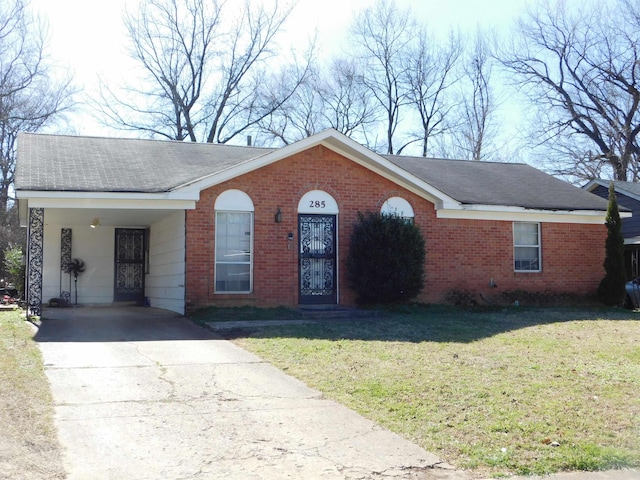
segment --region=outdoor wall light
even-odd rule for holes
[[[90,225],[91,228],[98,228],[100,225],[100,219],[96,217],[96,219],[95,217]]]
[[[283,218],[282,213],[280,208],[278,207],[277,211],[274,218],[276,223],[281,223]]]

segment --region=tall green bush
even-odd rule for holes
[[[626,293],[625,288],[626,278],[624,260],[624,239],[622,235],[622,224],[614,188],[613,182],[611,182],[609,188],[609,201],[605,223],[608,233],[605,245],[606,253],[604,264],[605,271],[605,275],[600,283],[597,291],[599,300],[606,305],[611,306],[622,305],[625,299]]]
[[[25,279],[25,266],[23,262],[23,255],[22,248],[17,245],[13,245],[4,250],[4,267],[8,277],[7,279],[20,293],[22,295],[24,289]]]
[[[385,304],[406,302],[416,297],[424,287],[425,242],[419,229],[411,222],[400,217],[369,212],[365,214],[358,212],[358,221],[354,227],[350,243],[350,248],[346,263],[348,284],[356,292],[356,301],[360,304]]]

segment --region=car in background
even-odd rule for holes
[[[630,309],[636,309],[640,308],[640,276],[630,281],[625,284],[626,292],[626,296],[625,300],[624,307]]]
[[[17,304],[19,300],[19,293],[17,289],[13,288],[0,288],[0,304],[6,305]]]

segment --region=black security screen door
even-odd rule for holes
[[[337,300],[336,277],[336,255],[335,246],[336,234],[335,230],[336,220],[336,215],[321,215],[299,214],[299,236],[300,242],[299,249],[299,304],[335,304]]]
[[[115,278],[114,301],[124,301],[135,302],[142,304],[144,300],[145,245],[145,229],[115,229]]]

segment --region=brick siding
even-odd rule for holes
[[[300,198],[310,190],[322,190],[332,195],[338,204],[340,212],[338,216],[339,303],[352,306],[354,298],[346,283],[344,261],[347,255],[352,227],[359,211],[379,211],[384,201],[393,196],[402,196],[414,207],[416,225],[421,228],[426,241],[426,287],[418,300],[428,302],[443,302],[451,291],[464,290],[474,294],[493,295],[512,289],[534,292],[553,291],[592,295],[603,275],[604,245],[606,230],[603,225],[543,223],[541,227],[542,245],[542,273],[514,273],[512,221],[498,221],[437,219],[434,205],[384,178],[322,146],[315,147],[203,191],[196,209],[187,211],[187,306],[188,310],[207,305],[297,306],[298,302],[298,267],[297,258],[298,240],[297,209]],[[229,189],[237,189],[249,194],[254,204],[254,249],[253,292],[249,294],[214,294],[214,236],[215,217],[214,206],[217,195]],[[282,213],[282,223],[276,223],[273,218],[279,207]],[[293,233],[294,241],[288,241],[288,233]],[[490,278],[498,288],[489,287]]]

